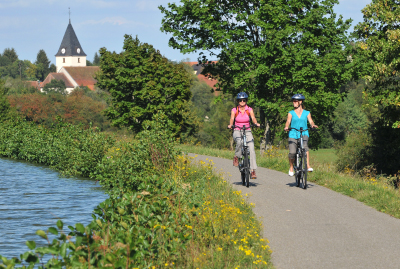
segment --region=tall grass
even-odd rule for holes
[[[398,186],[399,182],[397,175],[393,176],[377,175],[373,168],[365,170],[360,174],[355,174],[354,171],[348,168],[343,172],[338,172],[335,163],[337,159],[334,150],[325,150],[311,151],[310,156],[310,162],[315,172],[308,173],[308,180],[317,184],[354,198],[363,203],[374,208],[379,211],[386,213],[396,218],[400,218],[400,192]],[[264,153],[261,157],[259,152],[256,152],[258,166],[267,168],[287,173],[289,166],[287,156],[288,151],[274,148]],[[229,159],[233,158],[234,152],[227,150],[221,150],[206,148],[200,146],[180,145],[180,150],[204,155],[220,157]]]

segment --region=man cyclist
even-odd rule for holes
[[[229,130],[233,125],[242,126],[244,125],[250,128],[245,130],[246,138],[248,147],[249,145],[250,155],[250,159],[251,179],[257,179],[255,170],[257,169],[256,158],[254,146],[254,139],[251,132],[250,125],[250,120],[259,127],[260,125],[255,118],[253,109],[247,105],[248,96],[245,92],[241,92],[237,94],[237,98],[238,106],[233,108],[231,111],[230,123],[228,126]],[[239,165],[238,159],[242,156],[241,148],[244,141],[241,140],[240,129],[236,127],[233,133],[233,138],[236,143],[235,154],[233,161],[234,167]]]

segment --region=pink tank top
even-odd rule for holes
[[[235,125],[241,126],[241,128],[244,124],[246,127],[250,127],[250,118],[246,111],[247,109],[249,112],[249,113],[253,110],[252,108],[246,105],[245,107],[245,111],[242,113],[239,109],[239,112],[236,118],[235,119]],[[232,110],[236,115],[236,108],[235,106]],[[235,128],[235,130],[239,130],[239,128]],[[249,130],[251,129],[246,129]]]

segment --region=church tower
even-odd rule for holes
[[[73,28],[69,19],[69,23],[58,51],[56,55],[56,64],[57,72],[59,72],[62,67],[81,67],[86,66],[86,55],[83,50],[80,44]]]

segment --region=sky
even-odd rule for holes
[[[121,52],[125,33],[137,37],[141,42],[151,44],[170,60],[179,61],[188,59],[192,61],[197,61],[197,54],[183,54],[168,46],[168,41],[171,36],[160,31],[162,16],[158,6],[166,6],[170,0],[45,0],[0,0],[0,54],[7,48],[14,48],[21,60],[35,61],[39,50],[44,49],[50,61],[55,64],[55,57],[69,22],[69,18],[84,52],[87,54],[87,59],[93,62],[94,54],[104,47],[111,51]],[[362,20],[361,10],[372,0],[339,0],[339,5],[334,7],[335,13],[343,15],[344,19],[353,18],[353,26]]]

